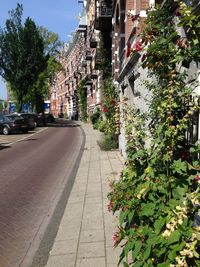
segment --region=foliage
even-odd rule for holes
[[[105,132],[106,130],[107,124],[106,120],[100,120],[98,126],[98,130],[101,132]]]
[[[117,149],[118,145],[118,137],[115,135],[108,134],[104,135],[102,140],[97,142],[99,143],[98,144],[101,149],[105,151],[108,151],[113,149]]]
[[[32,86],[38,78],[38,76],[46,67],[47,62],[47,58],[44,54],[44,46],[43,41],[35,24],[33,20],[29,18],[26,19],[24,25],[22,25],[21,19],[23,11],[22,5],[18,4],[17,5],[16,9],[9,12],[10,18],[6,20],[6,27],[0,31],[0,73],[5,80],[10,82],[12,92],[15,92],[19,106],[19,110],[21,110],[24,99],[27,95]]]
[[[94,129],[98,129],[99,123],[101,120],[101,113],[99,109],[99,108],[95,110],[93,114],[91,114],[90,119],[92,123]]]
[[[106,120],[107,124],[105,131],[106,134],[116,134],[116,125],[115,116],[117,104],[116,98],[117,100],[117,93],[112,83],[110,78],[105,80],[103,85],[101,89],[103,95],[103,99],[101,103],[100,102],[102,112],[103,112],[105,120]]]
[[[56,59],[58,55],[58,49],[60,48],[61,44],[61,43],[58,38],[58,35],[52,32],[49,32],[46,28],[42,27],[39,27],[39,31],[44,43],[44,52],[48,57],[47,66],[44,71],[40,73],[37,80],[34,84],[31,91],[29,93],[28,100],[36,110],[38,114],[39,113],[44,112],[44,100],[45,98],[49,99],[49,86],[52,85],[54,77],[56,72],[62,69],[62,66],[58,60]]]
[[[190,62],[196,54],[192,52],[196,42],[191,35],[186,46],[180,46],[181,37],[177,32],[173,21],[172,6],[178,5],[178,1],[168,1],[162,8],[158,7],[148,12],[145,30],[143,36],[143,44],[149,44],[142,59],[144,67],[148,67],[149,73],[153,80],[146,82],[147,88],[151,91],[152,97],[148,119],[152,138],[152,144],[148,149],[145,145],[146,132],[144,126],[145,116],[136,109],[131,108],[124,104],[124,112],[126,137],[128,142],[127,150],[128,158],[120,180],[112,183],[112,190],[108,196],[110,200],[109,209],[115,212],[119,209],[119,230],[113,237],[115,246],[121,243],[122,251],[119,262],[124,262],[124,266],[145,267],[155,266],[160,267],[173,267],[200,266],[200,238],[199,234],[200,226],[200,164],[199,160],[200,146],[196,145],[189,148],[185,146],[185,131],[189,128],[192,115],[199,110],[198,102],[194,93],[195,84],[188,82],[187,74],[179,67],[185,61]],[[183,15],[179,25],[187,24],[188,29],[192,28],[195,34],[199,32],[199,16],[186,12],[187,8],[180,1],[180,11]],[[192,93],[194,100],[193,106],[189,105],[189,100]],[[195,17],[186,20],[185,13]],[[187,157],[182,153],[187,151]]]
[[[79,99],[80,116],[81,120],[86,121],[87,121],[87,89],[84,87],[86,82],[84,81],[86,80],[82,80],[79,84],[77,88]]]
[[[44,44],[44,46],[45,54],[51,56],[55,57],[59,55],[60,48],[61,48],[63,44],[59,39],[59,38],[58,34],[55,33],[50,31],[44,27],[40,26],[39,28],[39,32],[43,40]]]

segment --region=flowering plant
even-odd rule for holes
[[[178,70],[177,65],[187,59],[189,54],[184,53],[184,48],[176,43],[180,38],[173,23],[173,15],[169,12],[174,1],[170,0],[161,8],[157,7],[148,13],[144,35],[149,44],[146,55],[143,60],[143,68],[148,67],[149,75],[155,79],[145,82],[147,89],[151,91],[152,98],[147,119],[152,142],[150,148],[145,146],[146,133],[145,122],[146,116],[140,113],[136,108],[127,106],[124,102],[124,124],[127,142],[127,161],[119,181],[113,182],[111,191],[108,195],[113,212],[119,211],[119,230],[114,239],[114,245],[121,244],[122,249],[120,260],[125,266],[142,267],[179,267],[200,266],[200,238],[199,234],[200,228],[200,164],[199,160],[200,146],[187,147],[185,143],[185,133],[189,127],[192,114],[200,109],[198,103],[194,102],[192,107],[185,104],[190,95],[195,93],[193,83],[188,83],[187,74]],[[188,20],[189,13],[181,1],[180,11],[187,15],[187,20],[183,15],[182,25],[186,26],[192,37],[189,41],[190,45],[185,47],[190,53],[190,57],[194,59],[200,57],[196,49],[200,45],[199,23],[200,16],[194,15]],[[183,150],[187,151],[186,157],[182,155]]]

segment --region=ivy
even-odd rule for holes
[[[77,90],[78,92],[80,102],[79,103],[80,112],[81,120],[86,121],[87,119],[87,89],[85,89],[85,86],[84,88],[86,82],[84,81],[86,80],[82,80],[78,86]]]

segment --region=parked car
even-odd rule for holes
[[[43,113],[45,114],[41,113],[38,115],[40,123],[43,125],[45,125],[47,123],[51,123],[55,121],[55,120],[54,116],[50,113]]]
[[[26,116],[21,115],[17,113],[12,114],[6,115],[10,118],[15,119],[20,118],[25,120],[25,121],[28,125],[28,130],[30,130],[30,131],[35,129],[36,126],[33,118]]]
[[[13,118],[8,116],[10,115],[0,115],[0,132],[4,134],[5,135],[7,135],[11,133],[18,132],[27,133],[28,131],[28,125],[23,118]]]
[[[40,124],[40,120],[39,116],[35,113],[18,113],[18,115],[19,115],[25,119],[28,120],[32,120],[34,123],[35,127],[39,126]]]

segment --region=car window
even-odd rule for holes
[[[9,122],[10,120],[5,116],[1,116],[0,118],[0,122]]]

